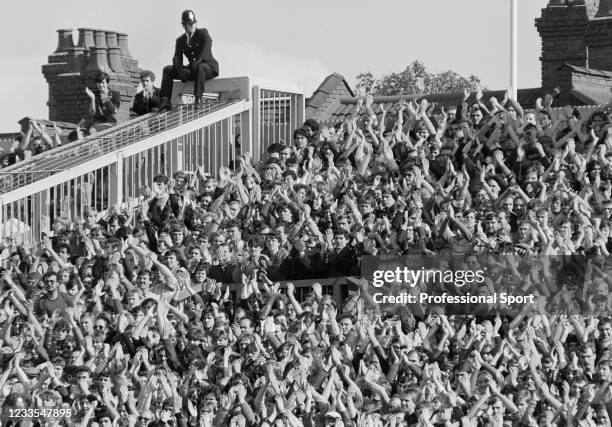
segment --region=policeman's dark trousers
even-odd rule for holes
[[[194,96],[199,97],[203,96],[205,85],[205,81],[213,78],[217,75],[213,69],[207,64],[201,63],[197,65],[195,72],[189,67],[177,67],[171,65],[164,67],[160,94],[161,97],[167,97],[170,101],[172,97],[173,81],[177,79],[183,82],[190,81],[194,81]]]

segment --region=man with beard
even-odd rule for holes
[[[85,348],[90,357],[94,358],[92,366],[92,371],[100,371],[105,367],[108,362],[111,349],[110,341],[111,327],[110,317],[105,313],[99,313],[94,322],[94,333],[92,337],[86,337],[85,342]]]
[[[45,289],[45,294],[38,301],[36,308],[36,315],[51,317],[56,310],[64,310],[69,307],[73,307],[74,303],[71,297],[67,294],[59,291],[59,282],[57,273],[53,272],[47,272],[43,278],[43,282]]]
[[[495,253],[499,253],[501,243],[507,243],[507,241],[500,233],[500,225],[498,216],[493,212],[489,212],[491,213],[486,214],[484,219],[485,223],[484,232],[487,238],[487,242],[486,249]]]

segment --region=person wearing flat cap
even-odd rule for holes
[[[174,79],[179,79],[183,82],[194,81],[194,95],[196,99],[196,104],[201,104],[206,80],[213,79],[219,75],[219,65],[212,53],[212,39],[207,29],[203,28],[196,28],[197,21],[194,12],[186,9],[182,14],[181,23],[186,33],[177,38],[173,58],[173,64],[164,67],[160,94],[162,101],[161,110],[169,110],[171,106],[172,89]],[[183,57],[187,57],[188,65],[183,65]]]

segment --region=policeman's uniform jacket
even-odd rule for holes
[[[173,65],[181,68],[183,55],[187,58],[193,71],[195,64],[203,63],[208,65],[212,70],[215,78],[219,73],[219,64],[212,54],[212,39],[207,29],[203,28],[196,28],[188,44],[187,34],[182,34],[176,41],[175,52],[173,58]]]

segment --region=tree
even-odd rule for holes
[[[427,94],[450,93],[461,93],[466,87],[474,92],[481,83],[479,77],[472,75],[466,78],[453,71],[448,71],[436,73],[432,73],[428,71],[423,63],[415,60],[400,73],[393,73],[386,75],[379,79],[374,78],[371,72],[367,72],[358,74],[356,87],[357,91],[360,95],[410,95]]]

